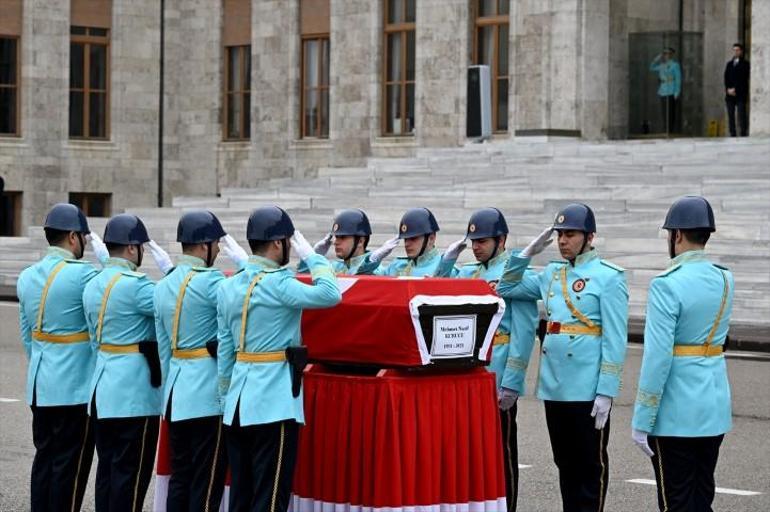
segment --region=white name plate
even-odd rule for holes
[[[464,357],[469,357],[473,355],[475,345],[476,327],[476,315],[467,315],[465,316],[435,316],[433,320],[433,339],[431,349],[431,357],[437,359]]]

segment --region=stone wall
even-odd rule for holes
[[[750,99],[751,103],[750,126],[749,125],[750,135],[757,136],[770,136],[770,1],[753,0],[752,4],[751,65],[751,86]]]

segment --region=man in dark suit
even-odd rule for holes
[[[750,64],[743,56],[744,48],[742,44],[737,43],[733,45],[734,58],[727,62],[724,74],[724,83],[726,91],[726,103],[729,120],[730,136],[736,137],[736,131],[735,112],[737,106],[740,125],[740,136],[748,136],[748,128],[747,105],[749,90]]]

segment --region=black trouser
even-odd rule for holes
[[[206,510],[218,511],[222,497],[227,467],[226,449],[221,415],[170,422],[168,427],[172,472],[169,483],[166,507],[167,512],[198,512]]]
[[[659,437],[649,436],[648,442],[655,455],[651,458],[657,483],[658,504],[661,511],[676,512],[712,512],[711,506],[715,493],[714,473],[718,458],[720,448],[724,435],[694,438],[670,437]]]
[[[94,437],[92,421],[88,415],[86,403],[80,405],[47,407],[32,405],[33,421],[32,425],[33,441],[36,451],[32,465],[30,494],[32,511],[65,511],[80,510],[92,462],[94,449]]]
[[[138,512],[142,510],[147,489],[153,472],[159,431],[159,416],[149,416],[122,418],[97,418],[95,400],[92,403],[92,413],[96,416],[95,427],[96,448],[98,457],[95,491],[95,511],[100,512]]]
[[[726,102],[729,124],[730,135],[734,137],[737,136],[735,115],[737,106],[740,126],[740,136],[748,136],[748,120],[746,99],[728,95],[726,98]]]
[[[678,99],[672,95],[667,96],[660,96],[663,127],[666,133],[677,133],[676,123],[677,107]]]
[[[517,425],[516,421],[517,411],[517,403],[507,411],[500,411],[501,418],[505,476],[506,489],[507,511],[512,512],[516,510],[519,474],[518,461],[517,438]]]
[[[259,425],[240,426],[237,408],[232,426],[227,427],[226,436],[231,473],[229,512],[283,512],[287,510],[290,502],[291,487],[297,452],[299,425],[293,420],[289,420]]]
[[[579,402],[567,402],[545,401],[546,418],[554,459],[559,471],[559,480],[564,512],[601,512],[604,508],[604,504],[607,491],[609,465],[608,460],[607,447],[610,430],[610,422],[609,417],[603,430],[595,430],[595,420],[590,414],[593,407],[593,401]]]

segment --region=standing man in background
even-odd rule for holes
[[[664,132],[668,133],[677,133],[677,112],[678,102],[681,92],[681,85],[682,79],[681,68],[679,64],[674,58],[675,50],[670,47],[665,47],[663,52],[655,57],[650,66],[650,70],[658,74],[659,84],[657,94],[660,99]]]
[[[737,107],[740,126],[740,136],[744,137],[748,135],[749,128],[748,123],[747,105],[749,92],[750,68],[750,64],[744,57],[744,48],[742,44],[737,43],[733,45],[733,58],[727,62],[724,73],[725,100],[728,114],[730,135],[733,137],[737,137],[736,123],[735,116]]]

